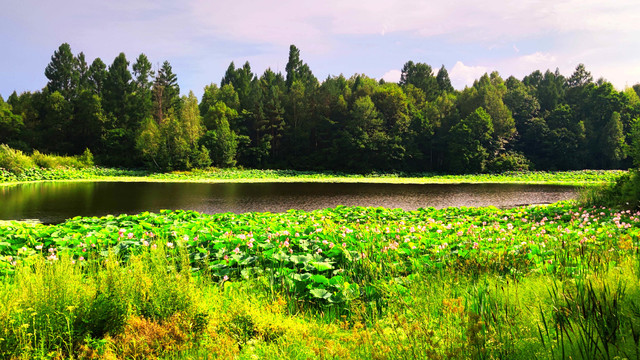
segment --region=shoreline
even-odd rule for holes
[[[57,169],[44,176],[48,178],[0,182],[0,188],[24,184],[47,182],[153,182],[176,183],[344,183],[425,184],[507,184],[572,186],[577,187],[586,186],[590,187],[610,183],[627,171],[620,170],[587,170],[556,172],[536,172],[497,174],[451,175],[399,176],[394,174],[352,175],[325,173],[314,173],[290,171],[268,170],[226,170],[165,173],[151,173],[143,176],[131,175],[98,175],[95,171],[113,172],[118,170],[93,168],[92,172],[80,170],[63,170]]]

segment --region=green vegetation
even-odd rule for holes
[[[13,222],[0,223],[0,357],[12,359],[104,358],[109,359],[155,358],[484,359],[597,359],[640,358],[640,212],[564,203],[548,206],[499,210],[494,208],[422,209],[414,212],[354,207],[303,212],[206,215],[188,211],[73,219],[51,226]],[[131,65],[123,52],[108,66],[98,57],[89,66],[83,53],[74,55],[66,42],[54,53],[45,71],[49,83],[40,91],[13,94],[0,104],[0,184],[44,180],[196,181],[300,181],[413,183],[508,182],[606,186],[607,190],[585,196],[585,203],[637,206],[638,172],[579,170],[628,168],[640,162],[640,98],[634,89],[619,91],[606,81],[595,82],[582,64],[567,78],[556,72],[535,71],[521,80],[487,73],[463,91],[453,90],[444,66],[435,75],[429,64],[406,62],[398,85],[360,75],[331,77],[319,82],[291,45],[285,75],[268,70],[254,75],[248,62],[240,68],[231,63],[220,83],[207,86],[199,102],[192,93],[181,97],[176,75],[166,60],[156,72],[143,53]],[[218,169],[237,166],[263,170]],[[471,172],[475,175],[439,175]]]
[[[378,208],[344,207],[307,212],[227,214],[208,215],[187,211],[71,219],[54,227],[13,222],[0,226],[0,266],[5,277],[0,289],[0,353],[6,358],[205,358],[333,358],[350,359],[459,358],[558,358],[635,358],[640,355],[640,238],[640,212],[580,207],[570,202],[503,210],[492,208],[456,208],[407,211]]]
[[[580,202],[588,206],[599,205],[627,208],[628,209],[635,209],[640,208],[640,170],[634,169],[629,172],[619,177],[615,182],[601,185],[582,192]]]
[[[348,182],[425,184],[430,183],[511,183],[588,186],[615,182],[618,177],[624,175],[627,171],[611,170],[591,170],[556,172],[507,172],[498,174],[446,175],[429,173],[349,174],[344,173],[285,170],[202,169],[163,173],[157,173],[141,170],[131,170],[94,167],[82,168],[51,168],[47,169],[36,167],[24,169],[16,173],[0,168],[0,186],[32,181],[60,181],[81,180],[104,181],[136,181],[141,182],[150,181],[223,182]]]
[[[262,169],[290,169],[308,171],[443,173],[474,173],[530,170],[553,171],[588,169],[626,169],[632,165],[632,157],[639,154],[640,134],[640,85],[620,91],[604,80],[596,81],[581,63],[568,78],[555,71],[535,71],[521,79],[511,77],[503,80],[497,72],[484,74],[471,86],[459,91],[453,89],[446,68],[436,71],[428,64],[409,61],[403,65],[400,83],[385,83],[358,73],[350,77],[336,76],[319,81],[302,58],[298,47],[291,45],[284,74],[267,69],[261,74],[254,73],[248,61],[240,67],[231,62],[219,84],[207,85],[200,100],[187,90],[181,94],[176,75],[167,60],[156,70],[146,55],[141,54],[131,63],[122,52],[108,66],[98,57],[89,64],[83,53],[73,54],[70,45],[64,42],[53,54],[45,72],[48,82],[41,91],[12,94],[5,101],[0,96],[0,143],[28,153],[79,155],[88,148],[100,166],[148,169],[155,172],[200,168],[237,166]]]
[[[36,151],[31,155],[26,155],[22,151],[13,149],[5,145],[0,145],[0,185],[33,181],[78,180],[107,181],[111,180],[124,181],[180,181],[203,182],[371,182],[398,183],[513,183],[569,185],[580,186],[612,183],[628,172],[617,170],[592,170],[547,172],[543,171],[528,171],[459,175],[453,175],[430,173],[377,173],[357,174],[349,173],[285,170],[227,169],[205,168],[188,171],[154,172],[143,170],[118,169],[97,167],[93,165],[93,155],[88,149],[81,155],[72,157],[64,156],[46,155]]]

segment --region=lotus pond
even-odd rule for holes
[[[559,272],[569,275],[580,273],[588,265],[585,256],[596,257],[605,265],[613,264],[620,256],[636,252],[639,244],[640,213],[599,208],[584,209],[575,207],[570,203],[560,203],[549,206],[536,206],[502,210],[495,208],[431,208],[408,211],[381,208],[343,207],[308,212],[291,210],[285,213],[203,214],[192,211],[168,211],[96,218],[75,218],[58,225],[44,225],[10,222],[0,227],[0,263],[4,271],[11,272],[13,266],[22,259],[40,253],[53,260],[62,255],[80,263],[101,260],[111,251],[124,258],[157,245],[167,246],[169,252],[187,252],[193,270],[206,269],[218,279],[237,280],[268,272],[275,284],[297,292],[304,298],[320,303],[342,301],[339,284],[353,284],[354,288],[371,285],[362,280],[360,265],[365,259],[378,267],[376,277],[387,278],[396,275],[408,275],[414,267],[435,270],[451,267],[483,272],[489,270],[502,274],[525,274],[531,272]],[[358,297],[366,294],[359,289],[353,293]]]
[[[342,206],[311,211],[293,210],[280,213],[255,212],[206,214],[194,211],[143,212],[136,215],[73,218],[54,226],[11,221],[0,224],[0,271],[4,277],[0,289],[0,356],[7,358],[217,358],[240,359],[268,358],[333,359],[489,359],[493,358],[588,359],[638,358],[640,351],[640,212],[597,207],[583,208],[571,201],[547,205],[500,209],[495,207],[423,208],[415,210]]]
[[[628,171],[614,170],[589,170],[549,172],[539,171],[510,172],[491,174],[448,175],[431,173],[350,174],[327,172],[296,171],[292,170],[211,169],[165,173],[155,173],[145,171],[94,167],[80,169],[68,168],[57,168],[49,169],[39,168],[25,169],[19,173],[14,173],[0,167],[0,185],[9,185],[18,183],[38,181],[65,181],[74,180],[159,182],[167,181],[202,182],[317,182],[384,183],[432,184],[437,183],[505,183],[570,185],[577,186],[611,183]]]

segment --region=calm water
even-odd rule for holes
[[[75,182],[64,183],[39,183],[0,188],[0,219],[37,219],[44,223],[57,223],[74,216],[97,216],[126,213],[130,214],[146,211],[156,212],[162,209],[188,209],[206,213],[231,212],[241,213],[255,211],[281,212],[291,209],[312,210],[340,205],[385,207],[412,210],[422,207],[480,206],[512,207],[517,205],[548,203],[575,198],[576,188],[561,186],[537,185],[507,185],[485,184],[438,185],[294,183],[256,183],[252,184],[236,183],[212,184],[177,183]]]

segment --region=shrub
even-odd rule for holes
[[[602,206],[611,207],[634,208],[640,208],[640,169],[634,169],[618,178],[616,182],[612,184],[608,184],[597,187],[588,188],[582,191],[580,195],[580,202],[586,206]]]
[[[519,171],[524,171],[529,170],[530,166],[530,162],[523,154],[515,152],[507,152],[497,156],[487,164],[487,171],[492,172]]]
[[[77,157],[79,161],[83,166],[84,167],[91,167],[95,165],[94,162],[93,155],[90,150],[86,148],[82,155],[81,155]]]
[[[57,157],[53,155],[44,154],[39,152],[38,150],[34,150],[31,156],[32,161],[38,166],[45,169],[50,169],[55,168],[60,166]]]
[[[94,165],[93,156],[89,149],[86,149],[82,155],[74,156],[61,156],[50,154],[44,154],[35,149],[31,157],[31,158],[36,165],[44,169],[52,169],[65,167],[68,168],[87,168]]]
[[[31,158],[23,153],[22,151],[13,149],[3,143],[0,147],[0,167],[8,170],[11,172],[18,174],[22,173],[24,170],[32,168],[35,166]]]

